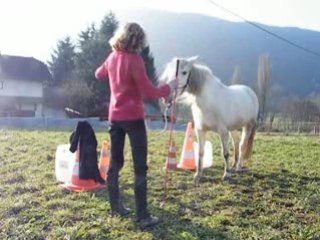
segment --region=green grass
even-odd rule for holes
[[[102,189],[92,192],[72,193],[61,188],[54,175],[55,151],[58,144],[67,143],[70,133],[55,131],[0,130],[0,239],[188,239],[320,239],[320,138],[311,136],[257,135],[252,159],[245,164],[250,168],[249,172],[233,175],[232,181],[224,182],[220,181],[223,171],[223,161],[220,155],[220,144],[216,135],[212,134],[208,136],[214,147],[214,166],[205,170],[200,186],[196,189],[192,184],[193,173],[186,171],[172,172],[168,199],[164,207],[160,207],[164,193],[163,189],[164,175],[163,167],[166,154],[166,146],[168,139],[168,134],[153,131],[149,132],[149,190],[148,198],[150,211],[161,218],[162,223],[152,229],[142,230],[133,223],[134,213],[128,218],[110,217],[107,190]],[[132,162],[130,148],[126,146],[126,164],[121,173],[121,186],[127,206],[134,207]],[[176,132],[174,137],[179,153],[184,137],[184,133]],[[109,138],[106,131],[97,133],[100,149],[102,140]]]

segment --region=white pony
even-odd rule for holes
[[[203,167],[202,168],[206,132],[210,130],[218,133],[220,137],[225,164],[223,177],[221,178],[224,180],[231,177],[228,164],[229,152],[228,148],[229,132],[233,140],[234,152],[234,160],[233,167],[237,171],[241,171],[242,166],[241,161],[247,158],[251,155],[255,132],[256,120],[259,108],[258,99],[256,95],[252,89],[243,85],[238,85],[226,86],[214,75],[208,67],[198,62],[196,57],[190,58],[173,58],[167,65],[160,79],[160,82],[169,82],[175,79],[179,80],[176,93],[169,97],[167,101],[177,100],[191,105],[191,108],[197,140],[199,144],[199,154],[197,168],[194,177],[194,183],[198,186]],[[242,129],[241,141],[239,143],[238,129]]]

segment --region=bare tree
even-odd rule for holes
[[[241,75],[240,72],[240,66],[238,65],[236,65],[234,69],[234,70],[231,81],[230,82],[231,85],[235,85],[240,84],[242,83],[240,75]]]
[[[296,98],[291,98],[286,101],[284,105],[284,116],[288,119],[291,126],[290,128],[293,129],[297,130],[299,132],[304,131],[308,131],[317,130],[318,126],[318,124],[320,121],[320,110],[318,106],[313,102],[307,98],[300,98],[294,97]]]
[[[259,100],[259,106],[260,106],[258,119],[260,123],[263,123],[266,115],[266,105],[270,82],[270,64],[269,55],[267,54],[261,54],[259,58],[258,70],[257,83],[257,92]]]

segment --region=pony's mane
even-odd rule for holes
[[[194,62],[190,74],[190,83],[189,92],[193,94],[198,94],[202,89],[205,83],[205,81],[216,81],[218,85],[219,84],[222,84],[220,80],[216,77],[213,74],[210,68],[206,65],[200,62]]]
[[[200,73],[198,74],[205,75],[213,75],[213,74],[211,70],[206,64],[199,62],[195,62],[193,65],[194,69],[192,70],[197,71]]]
[[[195,71],[199,71],[201,73],[198,73],[204,77],[206,77],[203,75],[205,75],[209,76],[214,77],[217,82],[221,82],[221,80],[219,78],[215,77],[211,69],[205,64],[197,61],[193,64]]]
[[[220,86],[224,85],[219,78],[215,76],[212,72],[212,71],[207,65],[203,63],[198,61],[194,61],[193,63],[192,61],[192,66],[190,74],[190,80],[189,85],[186,92],[180,96],[179,101],[179,102],[184,103],[190,105],[195,100],[195,96],[201,94],[202,90],[205,86],[207,84],[212,84]]]

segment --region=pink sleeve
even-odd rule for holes
[[[170,93],[170,89],[169,85],[165,84],[160,86],[154,86],[147,76],[145,68],[144,63],[141,56],[138,55],[134,57],[132,64],[132,71],[133,77],[139,92],[143,99],[148,100],[152,100],[157,99],[161,97],[167,97]]]
[[[101,80],[102,80],[108,76],[107,64],[107,60],[105,60],[105,61],[101,66],[96,69],[95,74],[96,79]]]

